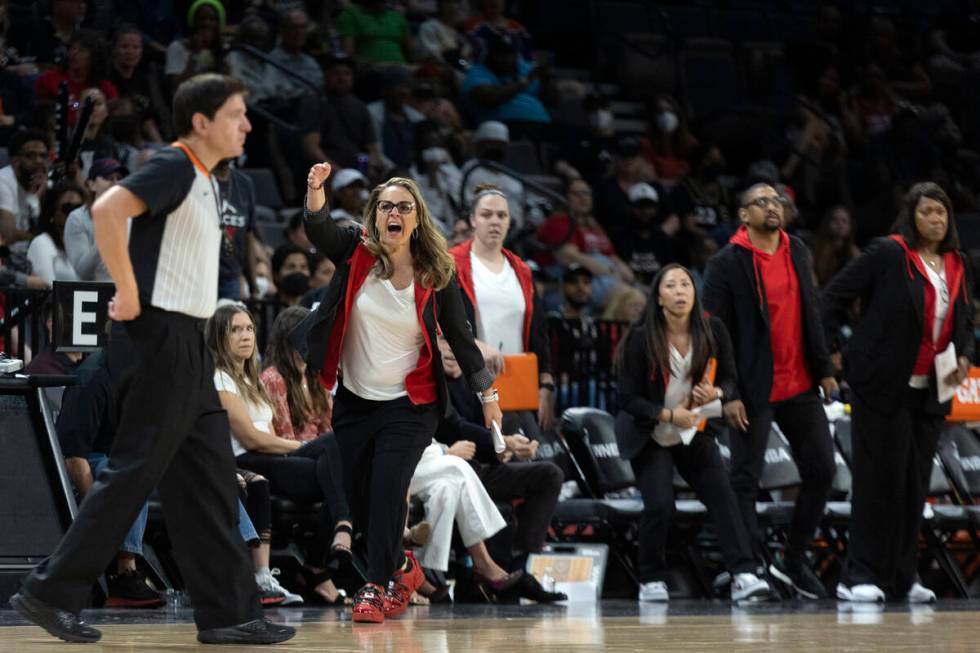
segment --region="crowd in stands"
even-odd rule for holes
[[[443,423],[420,463],[410,491],[433,528],[418,558],[427,569],[447,571],[454,519],[476,580],[486,592],[552,601],[558,598],[520,571],[527,556],[541,548],[563,481],[559,468],[535,458],[538,433],[553,428],[556,380],[546,361],[574,359],[549,342],[548,315],[574,342],[595,337],[595,320],[630,323],[643,316],[653,279],[670,263],[685,265],[699,289],[706,264],[739,228],[739,192],[760,181],[774,187],[785,204],[787,232],[804,238],[812,254],[815,285],[823,288],[874,237],[888,234],[906,188],[918,180],[933,179],[945,189],[958,216],[980,212],[980,107],[971,89],[980,77],[980,12],[965,0],[947,15],[858,14],[851,2],[815,2],[799,15],[812,39],[799,44],[772,33],[789,86],[780,108],[755,97],[721,114],[698,109],[679,85],[636,96],[596,74],[575,75],[566,48],[540,49],[538,36],[565,3],[493,0],[252,0],[246,1],[0,0],[0,141],[8,159],[0,171],[0,288],[46,289],[56,281],[109,281],[93,237],[91,203],[174,139],[169,100],[179,83],[201,72],[224,72],[245,81],[252,130],[242,160],[223,162],[214,172],[224,236],[220,255],[219,297],[228,302],[208,324],[218,390],[230,419],[242,490],[243,537],[254,547],[256,577],[268,604],[301,602],[270,572],[269,494],[321,505],[318,538],[297,585],[309,600],[343,600],[331,581],[330,562],[350,555],[354,530],[331,430],[333,397],[322,389],[287,334],[322,298],[336,267],[305,235],[302,210],[268,205],[268,191],[251,172],[262,168],[285,206],[300,207],[310,164],[329,161],[334,170],[326,186],[331,218],[341,225],[363,224],[371,188],[392,176],[412,178],[471,285],[503,288],[498,304],[514,314],[482,314],[470,285],[469,318],[489,368],[504,355],[534,350],[541,362],[541,413],[507,420],[507,463],[494,453],[471,392],[453,390],[456,420]],[[109,450],[116,409],[104,388],[114,374],[92,357],[63,361],[61,370],[87,377],[78,392],[67,396],[58,429],[80,498]],[[157,604],[135,572],[145,510],[118,558],[109,589],[122,605]],[[504,559],[486,543],[505,526],[495,503],[519,500],[518,527]],[[487,339],[499,331],[493,320],[526,320],[527,328],[514,343]],[[474,241],[483,259],[509,261],[510,268],[469,264]],[[450,384],[462,374],[447,348],[440,347]],[[634,121],[617,114],[623,104],[641,107]],[[437,581],[425,590],[436,601],[445,595]],[[773,11],[789,13],[796,3],[775,2]],[[260,351],[257,327],[271,326]],[[506,307],[506,294],[526,302]]]

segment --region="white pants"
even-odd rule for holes
[[[444,572],[448,571],[449,554],[451,549],[454,520],[458,527],[464,546],[468,547],[487,539],[505,527],[506,523],[471,466],[468,462],[456,456],[443,454],[439,444],[432,444],[425,450],[412,478],[409,491],[412,496],[416,496],[424,502],[426,520],[432,526],[432,535],[429,544],[421,549],[418,558],[423,567]]]

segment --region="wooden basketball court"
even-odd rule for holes
[[[667,606],[626,601],[604,601],[601,605],[541,606],[440,606],[411,608],[405,617],[379,625],[351,624],[348,613],[338,609],[286,609],[266,611],[271,619],[298,627],[298,637],[278,647],[247,647],[255,651],[368,651],[390,653],[494,652],[663,651],[771,651],[775,653],[838,651],[977,651],[980,644],[980,601],[945,601],[933,606],[912,607],[901,605],[856,609],[830,601],[816,604],[788,602],[733,606],[726,602],[676,601]],[[216,651],[216,647],[197,644],[189,610],[165,611],[89,611],[85,618],[103,630],[103,641],[83,648],[93,653],[101,651]],[[62,652],[81,649],[54,639],[36,627],[26,625],[10,610],[0,612],[0,651],[14,653]]]

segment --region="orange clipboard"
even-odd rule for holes
[[[711,356],[707,362],[704,375],[702,380],[712,384],[714,384],[717,368],[717,359]],[[707,424],[708,419],[702,419],[697,426],[697,432],[703,432]]]
[[[504,356],[504,372],[495,379],[495,385],[499,393],[499,406],[502,411],[537,410],[539,405],[539,386],[538,363],[536,355],[531,353]]]

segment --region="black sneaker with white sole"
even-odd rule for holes
[[[828,593],[824,585],[807,564],[803,563],[798,567],[794,568],[787,565],[782,555],[777,555],[769,566],[768,571],[774,578],[793,590],[800,597],[813,600],[828,598]]]

